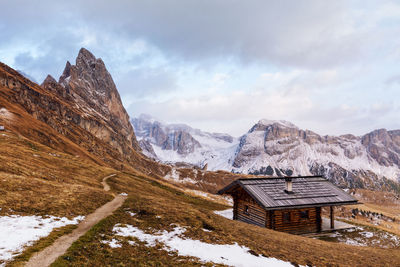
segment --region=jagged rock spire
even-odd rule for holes
[[[41,86],[43,87],[47,85],[47,84],[56,83],[58,82],[49,74],[50,75],[47,75],[46,79],[42,82]]]
[[[96,58],[91,52],[84,48],[81,48],[76,59],[76,64],[72,65],[67,61],[63,74],[60,77],[59,82],[74,99],[80,106],[101,115],[102,118],[107,120],[113,130],[120,133],[127,138],[134,148],[140,150],[139,146],[136,140],[133,129],[129,121],[129,117],[121,101],[120,96],[113,80],[104,63],[100,58]]]
[[[65,79],[71,75],[71,65],[69,61],[67,61],[67,62],[62,75],[61,75],[59,79],[59,83],[63,83]]]
[[[95,67],[96,59],[96,58],[91,52],[84,48],[81,48],[76,59],[76,66],[80,69],[91,69]]]

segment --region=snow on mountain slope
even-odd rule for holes
[[[358,181],[364,184],[366,179],[372,180],[384,177],[396,181],[400,180],[399,155],[399,131],[376,130],[359,138],[351,135],[338,136],[321,136],[311,131],[300,129],[288,122],[260,120],[249,132],[240,138],[240,142],[232,166],[232,171],[242,173],[270,175],[323,175],[337,183],[346,186],[353,186]]]
[[[164,162],[185,162],[203,167],[207,164],[208,168],[213,170],[222,169],[226,170],[231,168],[232,157],[236,150],[238,143],[237,139],[227,134],[215,133],[210,133],[195,129],[183,124],[164,124],[147,115],[142,114],[137,118],[133,118],[131,121],[140,144],[144,141],[151,144],[153,150],[156,158]],[[153,154],[147,147],[142,146],[143,152],[147,155]]]
[[[383,187],[387,181],[382,182],[382,177],[394,181],[400,181],[400,131],[388,131],[384,129],[377,130],[360,137],[351,135],[335,136],[321,136],[309,130],[301,130],[292,123],[284,121],[261,120],[238,140],[228,135],[221,134],[217,135],[204,132],[185,125],[173,125],[163,124],[147,116],[142,116],[132,120],[137,135],[150,143],[158,159],[162,161],[191,163],[200,166],[207,164],[209,170],[225,170],[237,173],[280,176],[285,175],[323,175],[339,185],[346,187]]]

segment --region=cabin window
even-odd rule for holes
[[[307,210],[305,211],[301,211],[300,214],[300,218],[303,219],[309,219],[309,211]]]
[[[249,206],[247,205],[245,205],[244,209],[244,213],[247,214],[249,214]]]
[[[286,222],[290,222],[291,220],[290,212],[284,212],[283,215],[283,221]]]

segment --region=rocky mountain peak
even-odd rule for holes
[[[265,140],[274,140],[284,138],[296,138],[300,137],[305,138],[305,133],[296,126],[288,121],[280,120],[273,120],[261,119],[251,128],[248,133],[258,132],[263,133]]]
[[[131,146],[140,151],[132,126],[129,121],[129,116],[123,106],[120,96],[113,80],[104,63],[101,59],[97,59],[91,52],[84,48],[81,48],[76,59],[76,64],[72,66],[70,62],[66,62],[65,69],[59,79],[59,83],[51,86],[48,90],[56,91],[58,95],[73,102],[82,109],[87,116],[94,116],[99,120],[104,122],[104,128],[100,129],[97,127],[88,130],[101,139],[111,143],[120,150],[122,144],[111,137],[116,134],[127,140]]]
[[[76,59],[76,66],[79,68],[85,68],[87,69],[93,67],[95,66],[93,65],[96,61],[96,58],[91,52],[84,48],[81,48]]]
[[[284,120],[274,120],[262,119],[258,121],[257,125],[268,126],[272,125],[280,127],[292,128],[296,128],[297,129],[298,127],[292,123]]]
[[[48,75],[41,85],[41,87],[45,88],[47,90],[51,91],[57,95],[65,99],[71,100],[71,96],[69,95],[69,91],[58,83],[57,82],[51,75]]]
[[[141,138],[140,143],[143,152],[153,158],[155,154],[158,159],[167,162],[171,161],[180,162],[189,162],[195,165],[204,166],[204,156],[215,159],[226,155],[226,151],[233,148],[236,145],[237,139],[227,134],[204,132],[184,124],[166,124],[158,121],[152,116],[145,114],[141,114],[140,116],[131,120],[133,126],[138,137]]]
[[[48,84],[53,83],[57,83],[57,82],[51,75],[47,75],[46,79],[45,79],[41,85],[43,87],[44,87]]]
[[[396,131],[389,132],[385,129],[378,129],[367,134],[362,137],[361,142],[366,148],[372,158],[374,158],[380,164],[386,166],[391,166],[395,165],[400,166],[400,144],[399,140],[398,135],[394,134]]]
[[[69,76],[70,78],[71,72],[71,64],[68,60],[67,62],[62,75],[61,75],[59,79],[59,83],[62,84],[64,80],[65,81]]]
[[[367,145],[371,142],[378,142],[385,143],[390,142],[390,136],[387,130],[385,129],[378,129],[366,134],[363,138],[363,144]]]
[[[118,91],[110,74],[107,70],[104,63],[101,59],[97,59],[91,52],[84,48],[81,48],[76,59],[76,65],[71,65],[68,61],[63,73],[60,78],[60,84],[69,89],[87,103],[95,110],[105,115],[112,115],[124,123],[126,127],[130,127],[129,118],[122,104]]]

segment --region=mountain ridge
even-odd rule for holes
[[[62,85],[49,75],[44,81],[41,86],[31,81],[10,67],[2,63],[0,64],[1,108],[8,110],[19,110],[14,113],[16,117],[20,117],[22,113],[26,111],[26,120],[20,125],[13,121],[4,121],[6,126],[25,136],[48,146],[70,153],[78,153],[99,164],[112,166],[119,169],[132,166],[145,173],[165,173],[161,170],[168,167],[150,160],[142,154],[134,133],[133,128],[129,121],[129,116],[123,107],[117,90],[102,60],[97,59],[85,49],[81,49],[77,58],[78,67],[67,62],[67,70],[62,74],[70,74],[70,76],[61,77]],[[40,130],[36,129],[36,121],[30,127],[28,122],[31,115],[32,120],[37,120],[49,126]],[[67,139],[75,145],[67,145],[64,139]],[[104,92],[103,96],[95,92]],[[80,149],[74,149],[76,145]],[[84,99],[90,99],[88,102]]]
[[[246,174],[280,176],[287,175],[323,175],[342,187],[355,187],[382,188],[400,181],[400,131],[379,129],[361,136],[355,136],[350,134],[337,136],[329,135],[322,136],[312,131],[299,129],[295,124],[286,121],[261,119],[234,143],[230,149],[215,151],[210,146],[208,153],[198,153],[194,150],[198,157],[194,157],[189,152],[178,160],[203,167],[207,164],[209,170],[223,170],[238,173]],[[149,116],[135,118],[134,127],[139,137],[145,139],[151,147],[160,161],[170,161],[171,157],[166,152],[168,148],[158,146],[145,132],[137,131],[138,121],[142,120],[142,125],[147,124],[157,128],[158,121],[154,119],[144,122]]]

